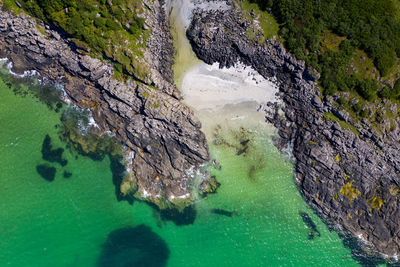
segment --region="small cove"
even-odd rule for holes
[[[198,200],[189,216],[195,216],[195,221],[182,218],[179,226],[143,202],[134,201],[132,205],[125,201],[118,201],[115,193],[109,157],[96,161],[70,151],[58,137],[58,128],[61,114],[31,95],[23,96],[14,94],[7,84],[0,80],[0,129],[0,180],[2,184],[0,191],[0,250],[0,266],[123,266],[129,264],[136,266],[247,266],[356,266],[349,249],[345,248],[335,232],[331,232],[305,204],[293,182],[292,164],[283,157],[270,141],[275,134],[274,128],[264,123],[262,113],[256,111],[259,105],[252,97],[231,105],[223,105],[217,110],[204,106],[197,110],[186,96],[185,101],[194,108],[203,125],[203,129],[208,139],[212,157],[219,161],[221,168],[210,168],[211,173],[222,184],[217,193],[206,198]],[[55,162],[48,162],[42,158],[42,147],[47,134],[51,139],[52,149],[64,148],[63,158],[69,162],[64,166]],[[50,182],[41,177],[35,168],[40,164],[48,164],[56,169],[54,180]],[[301,217],[300,212],[306,212],[321,235],[309,240],[310,230]],[[185,73],[202,62],[189,60],[187,67],[183,68],[180,80],[185,84]],[[63,176],[65,170],[72,174],[68,179]]]

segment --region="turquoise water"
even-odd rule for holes
[[[117,201],[108,157],[99,162],[72,152],[59,140],[56,125],[60,124],[61,111],[57,113],[31,95],[24,96],[16,95],[0,80],[0,230],[0,266],[228,266],[350,266],[357,265],[335,232],[331,232],[305,204],[293,182],[292,164],[282,157],[271,143],[271,132],[258,125],[244,125],[245,130],[240,129],[243,125],[229,123],[223,120],[219,122],[221,129],[208,135],[212,155],[221,163],[222,169],[210,169],[221,184],[218,193],[196,202],[195,207],[181,222],[190,224],[177,225],[143,202],[134,201],[132,205],[125,201]],[[64,166],[56,162],[47,162],[42,159],[41,148],[46,135],[50,136],[52,149],[65,148],[62,157],[69,162]],[[316,225],[320,235],[309,240],[309,231],[298,212],[306,212]],[[38,174],[36,166],[45,164],[57,170],[53,181],[46,180]],[[250,138],[249,152],[237,155],[242,136]],[[72,177],[64,178],[64,171],[72,173]]]

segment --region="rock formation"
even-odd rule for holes
[[[26,70],[37,70],[41,75],[54,81],[61,80],[65,83],[65,90],[72,103],[84,109],[91,109],[94,118],[102,132],[111,131],[127,148],[133,158],[129,165],[133,174],[130,178],[131,190],[137,189],[135,196],[154,203],[161,208],[182,207],[189,205],[193,197],[193,171],[209,160],[205,136],[200,130],[201,124],[194,116],[191,110],[179,101],[179,92],[172,83],[171,58],[173,54],[171,39],[161,1],[155,1],[151,4],[147,4],[151,10],[146,23],[153,27],[153,33],[148,42],[148,50],[145,58],[152,63],[152,84],[144,84],[133,80],[121,81],[114,79],[113,68],[109,63],[91,57],[77,47],[68,39],[61,36],[58,32],[26,15],[15,15],[2,11],[0,13],[0,57],[8,57],[13,63],[15,72],[21,73]],[[39,31],[38,27],[45,28],[46,36]],[[124,187],[124,192],[130,190]]]
[[[275,142],[281,150],[289,148],[295,159],[295,180],[302,194],[306,200],[326,222],[335,227],[341,233],[355,237],[361,247],[375,248],[379,255],[396,259],[400,251],[400,235],[398,226],[400,217],[399,203],[400,169],[400,136],[399,119],[390,133],[379,135],[372,133],[367,124],[356,123],[344,112],[336,108],[331,97],[322,97],[316,81],[319,77],[302,62],[295,59],[277,41],[269,40],[262,46],[248,39],[245,33],[250,24],[243,18],[239,11],[232,9],[225,12],[196,10],[187,33],[194,50],[199,58],[210,64],[217,62],[222,66],[232,66],[239,61],[254,68],[266,78],[273,79],[279,87],[281,98],[284,104],[280,105],[271,103],[266,107],[268,121],[278,127],[280,139]]]

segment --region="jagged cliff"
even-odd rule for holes
[[[261,45],[247,38],[246,31],[250,26],[229,1],[230,10],[218,11],[197,9],[194,14],[187,35],[198,57],[210,64],[218,62],[223,66],[231,66],[239,62],[250,65],[266,78],[271,78],[278,84],[283,105],[272,103],[265,107],[267,119],[278,128],[280,139],[275,142],[282,149],[291,148],[295,160],[295,180],[306,201],[316,210],[325,221],[334,226],[342,233],[356,237],[361,245],[375,248],[380,254],[396,258],[400,251],[400,236],[398,229],[400,215],[398,207],[400,181],[399,118],[391,132],[380,135],[371,132],[367,124],[351,122],[356,126],[349,127],[350,118],[335,106],[331,98],[322,96],[317,84],[318,76],[301,61],[295,60],[278,42],[269,40]],[[123,182],[135,196],[157,204],[161,207],[180,207],[190,204],[192,199],[193,181],[192,171],[209,160],[205,137],[200,130],[201,125],[190,110],[179,101],[180,93],[173,84],[172,64],[173,48],[162,0],[146,4],[149,8],[146,23],[153,31],[147,42],[145,58],[151,67],[150,81],[144,82],[129,80],[123,81],[114,79],[112,65],[89,56],[76,47],[72,42],[55,31],[25,15],[15,15],[5,12],[0,12],[0,57],[8,57],[14,62],[14,71],[21,72],[32,69],[38,70],[42,75],[55,81],[61,79],[65,84],[65,90],[73,104],[90,109],[102,132],[111,131],[135,155],[129,163],[133,175]],[[37,28],[38,24],[47,29],[43,35]]]
[[[151,68],[151,83],[147,84],[130,79],[123,81],[114,78],[112,64],[90,57],[67,38],[61,36],[58,32],[26,15],[16,15],[2,11],[0,13],[0,57],[8,57],[13,63],[15,72],[21,73],[27,70],[36,70],[44,77],[65,83],[65,91],[73,104],[86,109],[91,109],[94,118],[100,128],[99,134],[111,131],[121,143],[126,145],[128,153],[134,157],[128,163],[132,175],[120,182],[124,185],[124,193],[129,192],[137,197],[154,203],[161,208],[181,208],[190,204],[193,197],[193,170],[209,160],[205,136],[200,130],[201,124],[194,116],[191,110],[179,101],[179,92],[173,84],[171,68],[173,49],[162,0],[146,4],[149,10],[146,22],[152,29],[152,33],[147,42],[146,58]],[[45,29],[45,34],[41,34],[40,28]]]
[[[270,40],[260,45],[248,39],[246,31],[250,25],[237,9],[223,12],[196,10],[187,34],[198,57],[210,64],[217,62],[222,66],[232,66],[239,61],[254,68],[266,78],[274,78],[280,90],[280,96],[284,104],[280,105],[271,103],[265,108],[267,112],[267,120],[271,122],[278,128],[280,139],[275,142],[282,149],[290,148],[295,159],[295,180],[306,201],[316,210],[325,221],[347,236],[353,236],[363,248],[373,248],[382,256],[396,259],[400,251],[400,237],[398,225],[400,217],[399,207],[400,165],[400,130],[398,117],[395,126],[390,133],[379,135],[373,134],[369,129],[368,124],[358,124],[352,121],[346,113],[338,109],[330,97],[322,97],[316,81],[319,77],[302,62],[295,59],[278,42]],[[373,256],[373,252],[369,250],[368,256]]]

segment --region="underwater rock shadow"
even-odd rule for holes
[[[165,222],[170,221],[174,223],[175,225],[180,226],[190,225],[194,224],[195,220],[197,216],[197,211],[194,205],[191,205],[186,207],[181,211],[175,208],[165,209],[161,209],[153,203],[145,202],[146,204],[150,205],[153,209],[153,216],[156,221],[158,226],[161,227]],[[134,199],[139,202],[143,202],[145,201]]]
[[[321,235],[316,225],[311,218],[306,212],[299,212],[299,214],[306,226],[309,230],[309,232],[308,239],[310,240],[314,239],[314,238],[316,234],[319,238]]]
[[[110,167],[112,175],[112,180],[114,185],[115,191],[115,195],[118,201],[127,201],[129,204],[133,205],[135,198],[130,194],[122,195],[121,190],[120,190],[123,179],[126,175],[126,167],[122,162],[123,158],[119,156],[115,156],[109,155],[110,163]]]
[[[231,218],[234,216],[239,216],[239,213],[235,211],[230,211],[218,208],[214,208],[209,211],[214,214],[223,216]]]
[[[152,267],[161,267],[166,266],[170,253],[170,251],[165,241],[158,235],[152,231],[150,227],[142,224],[136,227],[128,227],[115,230],[109,234],[106,241],[102,246],[102,250],[99,258],[97,264],[100,267],[115,267],[119,266],[124,267],[137,267],[141,266]]]
[[[42,146],[41,152],[42,154],[42,159],[47,161],[50,162],[54,162],[58,163],[62,166],[66,166],[68,162],[67,160],[63,158],[64,149],[62,148],[53,149],[52,146],[51,142],[51,138],[47,133],[43,141]]]
[[[46,164],[41,164],[36,166],[36,170],[39,175],[47,181],[51,182],[54,181],[56,173],[56,168],[50,166]]]
[[[192,206],[185,207],[181,212],[177,209],[165,209],[160,211],[160,215],[162,220],[165,221],[171,221],[175,223],[175,225],[179,226],[190,225],[194,223],[197,216],[197,211],[194,205],[190,205]]]

